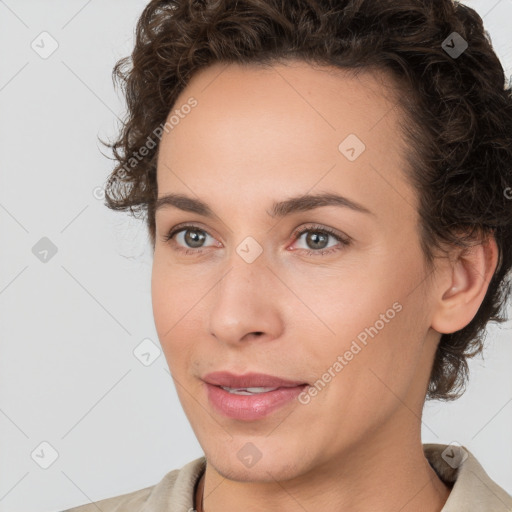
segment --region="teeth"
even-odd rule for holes
[[[232,388],[221,386],[221,388],[233,394],[244,395],[249,395],[268,392],[279,388],[276,387],[259,387],[237,388]]]

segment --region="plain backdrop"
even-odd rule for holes
[[[3,249],[0,253],[0,512],[53,512],[157,484],[166,473],[202,455],[201,449],[182,410],[154,329],[150,292],[151,255],[144,224],[123,213],[110,212],[103,204],[102,187],[113,163],[102,155],[98,137],[113,137],[124,108],[123,98],[112,88],[111,71],[115,61],[131,52],[135,23],[146,2],[141,0],[0,0],[0,163],[1,167],[0,220]],[[485,356],[471,362],[471,381],[464,397],[453,403],[427,403],[423,423],[423,442],[462,443],[475,454],[493,480],[512,494],[512,333],[510,323],[490,328]],[[512,36],[507,20],[512,19],[512,0],[465,2],[480,13],[509,77],[512,72]],[[155,360],[147,367],[133,353],[141,343],[153,349]]]

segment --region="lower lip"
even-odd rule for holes
[[[275,390],[263,393],[251,395],[239,395],[231,393],[218,386],[206,383],[209,401],[216,410],[228,417],[235,419],[248,421],[255,420],[265,417],[281,407],[295,399],[303,390],[308,385],[284,388],[279,388]]]

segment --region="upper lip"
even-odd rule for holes
[[[258,373],[247,373],[242,375],[238,375],[225,371],[219,371],[205,374],[202,379],[202,380],[210,384],[220,386],[232,388],[265,387],[294,387],[306,384],[305,382],[289,380],[266,374]]]

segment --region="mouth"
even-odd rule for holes
[[[233,388],[222,386],[218,386],[228,392],[232,394],[251,396],[252,395],[259,395],[257,394],[265,393],[279,389],[286,389],[279,387],[257,387],[237,388]]]
[[[202,379],[205,383],[208,402],[212,409],[225,417],[242,421],[253,421],[265,418],[285,406],[290,406],[294,402],[298,402],[297,398],[309,384],[303,381],[293,380],[262,373],[248,373],[239,375],[226,371],[217,371],[205,375]]]
[[[266,384],[272,379],[273,385],[269,386],[255,385],[254,378],[248,384],[246,379],[244,385],[220,385],[205,381],[207,399],[210,406],[214,411],[229,419],[246,422],[260,420],[266,418],[285,406],[291,407],[293,403],[298,404],[297,398],[309,384],[285,380],[283,385],[274,385],[283,383],[283,379],[270,378],[266,377]],[[260,379],[257,384],[262,384]],[[237,382],[244,380],[240,378]]]
[[[207,374],[201,379],[208,384],[221,387],[230,392],[240,392],[245,391],[249,393],[260,393],[269,392],[279,388],[293,388],[299,386],[308,385],[303,381],[291,380],[267,374],[259,373],[248,373],[240,375],[225,371],[219,371]]]

